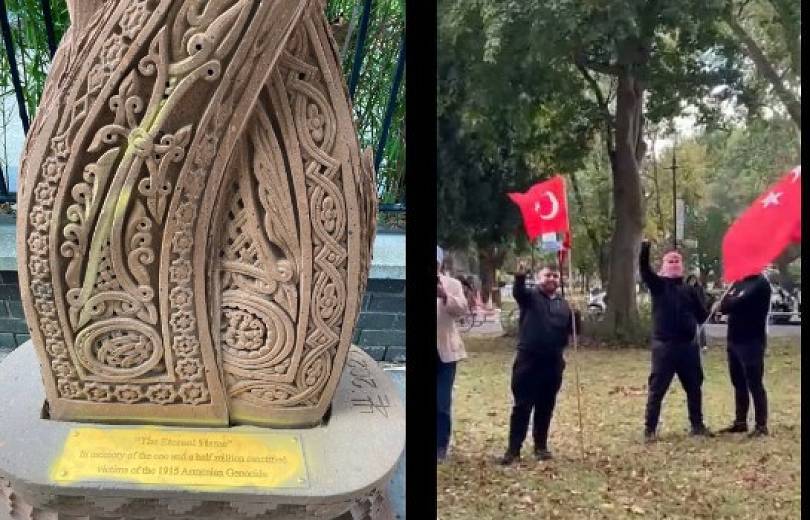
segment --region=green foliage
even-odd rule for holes
[[[698,134],[687,141],[679,143],[676,151],[678,196],[684,199],[686,207],[685,238],[698,240],[698,249],[687,251],[693,264],[703,275],[720,273],[720,256],[723,236],[734,219],[762,192],[788,170],[800,163],[800,137],[793,123],[785,118],[758,119],[729,131],[717,130]],[[645,189],[648,193],[647,206],[646,234],[662,241],[669,240],[672,223],[672,209],[671,170],[667,169],[671,163],[672,149],[667,149],[656,159],[659,180],[657,189],[653,179],[653,168],[651,160],[645,170]],[[660,199],[661,219],[657,213],[656,199]]]
[[[648,199],[639,201],[635,183],[642,170],[644,125],[668,124],[688,107],[697,114],[697,124],[710,133],[741,123],[740,110],[731,114],[714,92],[722,85],[735,103],[748,105],[749,122],[762,115],[762,93],[768,91],[726,25],[730,3],[726,0],[639,0],[583,1],[445,0],[439,4],[440,36],[439,53],[439,177],[440,237],[450,241],[509,244],[510,234],[505,232],[507,215],[499,212],[500,200],[480,197],[464,201],[484,181],[489,188],[478,194],[489,195],[556,171],[575,172],[582,201],[574,221],[574,244],[578,267],[605,270],[598,253],[609,240],[615,240],[611,269],[618,281],[608,285],[613,303],[609,315],[613,334],[624,335],[637,326],[635,304],[631,291],[634,263],[624,255],[645,222],[637,209],[646,203],[649,218],[650,188],[646,178],[641,179]],[[693,226],[703,225],[708,239],[720,230],[719,214],[704,209],[709,149],[688,143],[682,149],[679,195],[686,197]],[[671,187],[662,168],[656,177],[654,221],[646,226],[662,235],[671,220],[664,190]],[[599,168],[582,166],[591,150],[603,148],[610,170],[610,184]],[[609,186],[614,198],[601,199]],[[590,248],[591,259],[581,256]]]
[[[438,101],[438,205],[440,209],[438,232],[440,243],[458,247],[474,243],[480,248],[526,245],[517,208],[505,195],[510,191],[524,191],[534,182],[575,165],[581,160],[581,150],[587,143],[591,125],[580,109],[579,98],[568,96],[574,74],[561,74],[545,67],[524,52],[521,34],[531,29],[528,20],[511,20],[498,41],[499,60],[492,60],[493,47],[480,37],[490,13],[484,11],[456,9],[452,2],[444,1],[439,4]]]
[[[707,151],[710,161],[707,170],[706,193],[705,205],[700,206],[692,224],[696,230],[701,254],[701,269],[705,272],[711,269],[718,273],[722,234],[736,217],[760,194],[788,170],[801,163],[801,139],[794,125],[789,119],[776,118],[768,120],[758,120],[745,127],[738,128],[727,134],[710,134],[705,137]],[[691,225],[687,219],[687,230]]]
[[[363,63],[354,100],[355,121],[362,147],[370,147],[376,152],[396,67],[400,42],[404,33],[404,0],[377,0],[373,2],[363,57]],[[40,0],[6,0],[28,113],[33,118],[45,84],[50,61]],[[401,202],[405,197],[405,85],[403,77],[378,174],[378,194],[382,203]],[[348,81],[354,57],[363,0],[329,0],[326,7],[327,18],[338,26],[333,28],[342,55],[346,81]],[[57,41],[61,38],[70,23],[65,0],[50,0]],[[0,59],[0,107],[5,107],[5,98],[14,96],[10,78],[8,64],[4,55]],[[0,117],[0,124],[5,129],[11,122],[10,115],[4,112]],[[353,30],[349,31],[353,15],[355,19]]]
[[[356,123],[362,147],[370,147],[376,152],[398,60],[399,49],[404,33],[404,0],[375,0],[372,5],[364,49],[362,66],[353,103]],[[403,76],[378,174],[378,193],[381,203],[403,202],[405,197],[405,81]],[[340,20],[341,27],[335,34],[342,57],[345,80],[349,81],[355,55],[364,0],[329,0],[326,7],[326,16],[332,22]]]
[[[30,118],[34,117],[44,86],[51,60],[45,30],[45,23],[40,0],[5,0],[14,42],[18,67],[23,84],[27,110]],[[65,0],[50,0],[51,8],[56,39],[60,39],[69,25],[67,6]],[[7,60],[3,55],[0,71],[0,98],[13,94]]]
[[[743,77],[739,69],[741,58],[739,50],[719,28],[719,21],[727,8],[724,0],[683,0],[664,2],[648,2],[644,0],[623,0],[578,2],[538,0],[517,3],[498,0],[481,0],[474,2],[456,0],[451,10],[456,20],[464,10],[479,10],[486,13],[488,22],[480,33],[487,36],[486,46],[492,60],[504,59],[510,49],[503,42],[510,38],[518,38],[523,55],[537,63],[560,72],[568,70],[578,61],[598,74],[616,74],[619,68],[630,68],[642,81],[647,92],[645,118],[651,121],[660,121],[678,114],[687,103],[700,104],[711,89],[720,83],[740,90]],[[704,116],[708,119],[718,116],[710,107],[705,107]],[[568,92],[570,96],[583,95],[587,87],[583,84],[580,89]],[[524,30],[515,35],[512,27],[521,23],[527,24]]]
[[[590,275],[599,274],[602,284],[607,282],[607,266],[610,240],[614,229],[611,168],[603,137],[596,134],[581,168],[572,173],[569,191],[569,204],[571,215],[573,242],[572,247],[575,252],[572,258],[575,269]]]
[[[719,83],[733,84],[740,81],[735,54],[725,48],[714,23],[723,12],[723,1],[650,3],[630,0],[609,2],[524,2],[444,0],[439,7],[439,204],[444,222],[439,223],[439,237],[465,243],[490,231],[489,237],[503,243],[512,238],[503,228],[515,225],[512,215],[502,215],[497,205],[515,215],[514,209],[488,198],[470,200],[465,213],[464,191],[483,178],[490,187],[485,195],[502,188],[526,189],[531,180],[556,171],[570,172],[577,169],[594,146],[613,150],[612,129],[600,144],[593,139],[594,132],[614,127],[612,110],[617,84],[609,79],[617,69],[630,67],[647,88],[645,119],[660,120],[680,113],[685,103],[700,103],[711,88]],[[591,234],[606,242],[610,221],[595,214],[608,215],[609,200],[602,198],[597,211],[589,211]],[[585,190],[604,195],[607,183],[589,183],[593,168],[581,177]],[[588,81],[576,65],[585,65],[594,81]],[[514,161],[530,171],[521,171],[516,167],[495,167]],[[507,178],[492,179],[502,169]],[[711,105],[703,112],[712,117]]]
[[[729,5],[730,15],[738,22],[743,31],[752,38],[756,45],[762,52],[770,67],[772,67],[786,88],[800,100],[801,84],[801,3],[797,0],[730,0]],[[768,80],[762,76],[760,71],[755,71],[753,64],[749,62],[749,83],[756,84],[758,88],[747,94],[757,97],[755,105],[757,109],[769,104],[778,103]],[[728,40],[739,46],[745,45],[727,23],[725,28]]]

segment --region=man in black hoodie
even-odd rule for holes
[[[500,463],[507,465],[520,458],[520,450],[527,433],[530,416],[534,408],[533,431],[535,456],[539,461],[552,458],[547,446],[548,431],[565,367],[563,352],[573,331],[571,309],[569,305],[557,292],[560,282],[560,272],[553,266],[543,267],[538,273],[538,282],[535,290],[528,290],[525,285],[526,273],[525,265],[521,262],[515,275],[513,295],[520,309],[517,353],[513,367],[511,388],[515,399],[510,421],[509,446]]]
[[[734,283],[720,303],[720,311],[728,316],[727,341],[728,364],[731,380],[735,390],[736,417],[734,423],[720,433],[743,433],[748,431],[749,391],[753,399],[755,412],[755,427],[750,436],[762,436],[768,434],[767,423],[767,395],[763,384],[764,358],[767,343],[766,332],[767,315],[770,309],[771,287],[765,276],[759,274],[750,276]]]
[[[650,241],[642,241],[639,263],[641,278],[649,288],[652,300],[652,315],[653,323],[651,356],[652,366],[649,378],[645,423],[645,441],[650,442],[655,440],[661,404],[673,378],[677,374],[687,396],[687,404],[692,435],[712,436],[703,421],[701,388],[703,379],[699,348],[696,339],[697,326],[706,320],[708,313],[694,288],[684,283],[682,259],[679,253],[672,251],[664,255],[660,276],[650,269]]]

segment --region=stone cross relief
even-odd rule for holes
[[[18,209],[18,246],[22,297],[33,342],[39,356],[50,418],[69,421],[206,425],[250,424],[299,428],[319,424],[328,408],[346,360],[367,279],[376,219],[376,198],[371,152],[360,150],[338,56],[320,0],[68,0],[72,24],[58,50],[23,154]]]

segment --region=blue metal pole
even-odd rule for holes
[[[13,41],[11,28],[9,22],[5,0],[0,0],[0,28],[6,52],[6,56],[9,64],[11,78],[18,104],[18,109],[24,132],[27,134],[29,127],[29,122],[23,90],[19,75]]]
[[[363,59],[363,51],[367,34],[371,8],[372,0],[365,0],[364,8],[361,20],[351,74],[349,84],[349,89],[350,99],[353,101]]]
[[[398,60],[385,114],[382,126],[382,130],[376,151],[374,169],[378,172],[385,145],[387,142],[388,134],[396,103],[404,69],[405,57],[405,41],[403,36],[400,45]]]
[[[57,46],[51,9],[49,0],[40,0],[45,24],[47,42],[51,59],[53,59]]]

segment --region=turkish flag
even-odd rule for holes
[[[801,241],[801,167],[797,166],[765,191],[731,226],[724,237],[722,247],[723,276],[725,281],[730,283],[761,272],[766,265],[770,263],[782,253],[788,245]]]
[[[567,202],[564,177],[557,175],[548,180],[534,185],[526,193],[508,193],[509,198],[519,206],[523,219],[525,229],[530,241],[534,241],[536,237],[543,233],[559,232],[568,233],[569,225]]]

